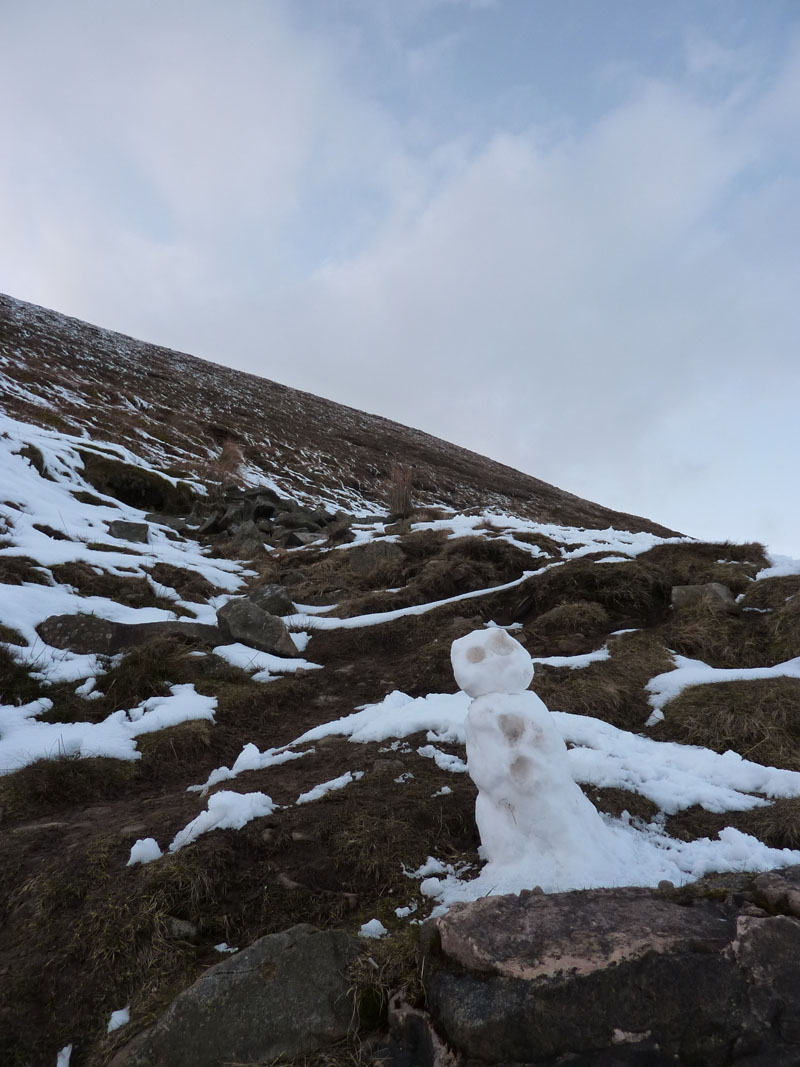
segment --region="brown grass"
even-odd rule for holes
[[[157,595],[144,577],[124,577],[99,570],[80,560],[53,566],[50,571],[57,582],[73,586],[81,597],[89,597],[94,596],[108,598],[125,605],[133,607],[160,607],[170,610],[175,610],[175,603]]]
[[[136,772],[136,764],[132,761],[104,758],[81,758],[54,753],[52,758],[41,759],[13,773],[0,777],[0,805],[11,815],[19,817],[34,816],[44,811],[62,811],[71,806],[86,804],[119,796]]]
[[[21,585],[25,583],[44,585],[50,584],[46,575],[34,559],[26,556],[1,555],[0,560],[0,584],[15,585]]]
[[[22,705],[36,699],[42,695],[42,684],[31,677],[27,667],[17,662],[9,650],[4,647],[0,647],[0,703],[12,705]]]
[[[782,608],[786,603],[788,599],[800,593],[800,574],[782,577],[764,578],[750,584],[741,602],[742,607],[748,607],[773,610]]]
[[[196,602],[205,601],[217,592],[216,588],[206,579],[200,573],[166,563],[160,562],[149,568],[148,572],[156,583],[174,589],[182,599]]]
[[[718,582],[727,586],[736,594],[743,592],[749,587],[756,572],[768,565],[763,544],[756,543],[736,544],[725,543],[683,543],[658,545],[638,556],[638,560],[645,565],[654,565],[662,570],[671,585],[688,585]]]
[[[622,636],[612,641],[610,658],[577,670],[537,666],[531,688],[536,692],[550,709],[595,716],[623,729],[640,730],[651,711],[644,687],[649,678],[672,668],[673,662],[667,651],[655,635],[643,631]]]
[[[508,598],[511,618],[502,621],[528,621],[560,605],[577,601],[599,603],[611,616],[617,628],[655,621],[664,615],[668,605],[670,586],[663,573],[655,567],[635,561],[604,566],[578,559],[547,571],[540,576],[535,576],[525,583],[522,592],[512,589]]]
[[[757,613],[748,613],[736,616],[715,609],[712,603],[700,601],[672,613],[664,630],[664,641],[676,652],[687,657],[699,659],[715,667],[753,667],[770,665],[778,660],[770,659],[766,639],[764,617]]]
[[[738,681],[692,686],[665,706],[665,720],[654,729],[653,737],[704,746],[721,753],[730,749],[747,758],[763,764],[796,770],[800,770],[800,679],[775,678],[750,681]]]

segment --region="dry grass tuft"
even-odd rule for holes
[[[664,630],[664,638],[669,647],[679,654],[701,660],[715,667],[750,667],[765,666],[769,657],[765,635],[764,617],[757,613],[751,613],[735,616],[715,609],[712,603],[701,601],[694,605],[688,605],[672,613]]]
[[[753,608],[775,610],[782,608],[790,598],[800,593],[800,574],[787,576],[761,579],[750,584],[744,596],[740,602],[743,608]]]
[[[654,567],[635,561],[604,566],[578,559],[534,577],[524,584],[522,594],[517,590],[510,591],[511,621],[528,621],[558,606],[578,601],[599,603],[609,614],[620,629],[623,623],[633,625],[650,622],[663,616],[667,609],[671,587],[662,572]]]
[[[691,686],[665,706],[665,720],[654,729],[653,736],[659,739],[704,746],[721,753],[730,749],[744,757],[766,765],[800,770],[800,680],[791,678],[775,678],[750,681],[738,681]]]
[[[11,815],[19,817],[34,816],[44,811],[61,811],[71,806],[87,804],[119,796],[136,773],[136,764],[132,761],[109,758],[82,758],[60,754],[48,759],[41,759],[13,773],[0,777],[0,805]]]
[[[737,544],[725,543],[683,543],[658,545],[637,557],[641,563],[657,566],[664,572],[671,585],[686,585],[718,582],[727,586],[736,594],[743,592],[749,587],[756,572],[768,565],[763,544],[756,543]]]
[[[2,555],[0,559],[0,584],[13,585],[21,585],[25,583],[44,585],[50,584],[46,575],[34,559],[26,556],[18,556]]]

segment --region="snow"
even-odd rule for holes
[[[572,670],[585,668],[592,663],[607,660],[610,656],[610,651],[606,645],[600,649],[586,654],[571,656],[559,656],[532,658],[533,665],[539,664],[554,667],[564,667]]]
[[[209,797],[206,810],[202,812],[177,834],[169,846],[169,851],[174,852],[194,841],[203,834],[215,829],[240,829],[253,819],[270,815],[276,808],[270,796],[260,792],[242,794],[225,790],[221,790]]]
[[[458,595],[440,600],[379,613],[374,613],[344,618],[321,616],[313,619],[301,614],[284,617],[285,624],[290,628],[299,626],[314,630],[327,630],[365,627],[395,621],[403,617],[421,615],[441,606],[490,594],[512,588],[527,580],[533,574],[542,572],[526,571],[521,577],[507,583]]]
[[[59,1051],[57,1055],[56,1067],[69,1067],[73,1046],[72,1044],[68,1044]]]
[[[187,787],[188,791],[196,791],[204,794],[212,787],[222,781],[229,780],[246,771],[264,770],[268,767],[281,764],[290,760],[297,759],[314,752],[313,748],[300,752],[294,752],[289,750],[272,748],[262,752],[252,743],[248,743],[244,747],[231,768],[223,766],[212,771],[206,782],[201,785],[194,785]]]
[[[521,693],[526,690],[533,677],[534,670],[529,653],[503,629],[494,628],[487,630],[477,630],[453,642],[451,650],[451,660],[456,681],[460,688],[474,698],[496,691],[511,693]]]
[[[457,683],[473,697],[465,721],[468,772],[477,786],[476,816],[483,852],[493,873],[518,864],[521,856],[536,857],[537,883],[612,877],[615,858],[614,842],[605,824],[570,772],[566,745],[542,700],[526,689],[533,672],[526,650],[504,631],[478,631],[454,642],[451,654]],[[528,670],[513,670],[517,663]]]
[[[107,1032],[111,1033],[120,1028],[126,1025],[130,1022],[130,1007],[126,1007],[112,1012],[108,1022]]]
[[[126,865],[131,866],[137,864],[146,864],[160,858],[163,854],[159,846],[154,838],[150,838],[138,839],[131,848],[129,860]]]
[[[215,950],[220,953],[234,953],[239,951],[238,948],[229,946],[225,941],[214,946]]]
[[[231,594],[243,584],[242,564],[227,560],[207,558],[204,548],[190,539],[170,540],[167,527],[150,523],[150,543],[112,542],[106,524],[115,519],[145,522],[145,512],[98,493],[83,477],[83,461],[78,450],[89,450],[149,470],[147,464],[126,449],[23,423],[0,414],[0,469],[3,473],[3,498],[0,502],[0,525],[8,542],[0,546],[0,558],[27,556],[35,560],[50,584],[4,585],[0,609],[0,623],[13,627],[23,636],[27,645],[11,650],[16,659],[32,667],[40,678],[50,683],[79,680],[103,673],[103,665],[99,657],[79,655],[45,646],[34,628],[50,615],[87,613],[116,622],[135,623],[178,619],[176,612],[162,608],[130,608],[103,597],[81,597],[68,585],[54,583],[47,567],[79,561],[100,571],[121,577],[148,577],[146,569],[160,562],[199,573],[214,586]],[[43,477],[19,451],[28,444],[40,451],[48,477]],[[72,494],[87,490],[103,504],[82,503]],[[205,606],[177,600],[177,604],[199,615]],[[36,526],[48,526],[64,535],[64,539],[53,538]],[[168,599],[171,595],[159,586],[153,587]]]
[[[476,819],[482,842],[480,852],[487,863],[476,878],[465,882],[457,871],[423,879],[420,890],[445,908],[456,902],[538,886],[547,892],[608,886],[653,885],[664,879],[678,885],[713,871],[764,870],[800,862],[800,851],[771,848],[731,827],[723,828],[715,842],[707,838],[687,843],[670,838],[663,830],[663,818],[648,825],[633,822],[626,812],[620,820],[601,815],[578,785],[579,780],[597,782],[598,755],[587,746],[577,747],[578,761],[571,760],[557,720],[535,694],[519,689],[519,682],[491,647],[492,631],[479,631],[470,648],[485,651],[483,658],[473,654],[466,677],[474,697],[464,720],[468,769],[478,788]],[[654,778],[663,812],[690,804],[691,786],[702,796],[694,799],[718,811],[767,803],[762,798],[738,792],[737,784],[764,791],[780,782],[798,795],[800,775],[757,766],[730,752],[721,757],[703,750],[671,745]],[[584,729],[584,740],[597,742],[598,733],[628,749],[628,757],[602,761],[608,774],[606,785],[629,785],[635,775],[642,793],[648,741],[614,729],[596,721]],[[725,762],[726,780],[709,781],[689,773],[692,759],[706,771],[710,765],[718,773]],[[462,677],[463,639],[454,643],[452,656],[459,684]],[[672,780],[666,790],[663,781],[672,770]],[[679,801],[674,792],[684,785]]]
[[[213,652],[231,664],[251,673],[253,681],[266,682],[281,674],[292,673],[299,669],[308,670],[321,669],[321,665],[301,658],[286,658],[254,649],[241,643],[235,643],[214,647]],[[295,634],[293,638],[300,636]]]
[[[336,778],[320,784],[308,791],[301,794],[295,802],[299,805],[320,799],[329,792],[338,790],[363,777],[364,772],[360,771],[352,772],[349,771]]]
[[[136,737],[192,720],[213,721],[217,698],[198,694],[192,684],[172,685],[170,696],[150,698],[133,709],[114,712],[101,722],[41,723],[35,718],[53,706],[49,700],[38,700],[20,707],[0,706],[0,775],[10,773],[38,760],[71,756],[85,758],[102,756],[130,760],[139,759],[141,755],[136,746]]]
[[[663,710],[666,704],[677,697],[685,689],[691,686],[737,681],[755,681],[781,677],[800,678],[800,656],[770,667],[756,668],[714,668],[700,661],[674,654],[675,670],[657,675],[646,684],[649,705],[654,709],[646,725],[652,725],[664,718]]]
[[[387,929],[379,919],[373,918],[361,926],[359,930],[359,936],[370,939],[380,939],[388,933]]]
[[[771,578],[790,576],[800,574],[800,560],[786,556],[767,553],[767,557],[769,562],[769,566],[759,571],[755,576],[756,580]]]

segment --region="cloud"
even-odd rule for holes
[[[421,108],[392,100],[392,80],[415,71],[434,92],[438,73],[434,56],[456,67],[465,24],[447,25],[411,47],[383,23],[380,40],[399,63],[380,79],[374,70],[382,55],[367,23],[298,24],[289,6],[240,2],[225,9],[199,2],[190,21],[177,5],[38,5],[36,18],[28,6],[12,5],[13,48],[0,46],[0,92],[14,100],[0,171],[0,289],[417,425],[595,499],[707,536],[767,537],[787,549],[800,515],[791,501],[774,499],[790,480],[800,435],[787,396],[797,396],[798,144],[800,52],[789,50],[774,68],[698,34],[689,40],[683,72],[663,77],[628,75],[624,95],[597,114],[560,115],[526,128],[440,129]],[[432,5],[457,20],[460,5]]]

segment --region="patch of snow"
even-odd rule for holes
[[[687,687],[733,681],[754,681],[781,677],[800,678],[800,656],[770,667],[756,668],[714,668],[701,661],[673,654],[675,669],[658,675],[648,681],[645,687],[649,695],[648,700],[653,712],[645,725],[651,725],[663,719],[663,709],[668,702],[674,699]]]
[[[160,858],[163,854],[158,844],[154,838],[150,838],[138,839],[131,848],[129,860],[127,862],[126,866],[131,866],[137,864],[146,864],[154,861]]]
[[[388,932],[387,928],[376,917],[361,926],[359,930],[359,936],[370,939],[379,939],[385,936]]]
[[[365,772],[359,771],[351,772],[349,771],[336,778],[320,784],[308,791],[301,794],[295,802],[299,805],[314,801],[319,799],[328,793],[343,788],[354,781],[360,780],[363,776]]]
[[[277,749],[273,748],[262,752],[253,743],[249,743],[244,746],[231,769],[226,766],[217,768],[211,772],[206,782],[200,785],[192,785],[187,787],[187,791],[200,792],[204,794],[212,787],[222,781],[229,780],[244,772],[261,770],[309,755],[315,751],[312,747],[301,752],[295,752],[285,748]]]
[[[135,745],[138,736],[188,721],[201,719],[213,722],[217,698],[198,694],[192,684],[171,686],[171,696],[150,698],[133,709],[116,711],[101,722],[44,723],[36,721],[36,716],[52,707],[52,701],[39,700],[21,707],[0,706],[0,775],[10,773],[38,760],[68,756],[85,758],[102,756],[130,760],[140,759],[141,754]]]
[[[241,643],[233,643],[215,647],[212,651],[232,665],[251,673],[253,681],[264,682],[272,680],[280,674],[293,673],[299,669],[310,670],[321,669],[321,665],[301,658],[287,658],[256,650]]]
[[[201,835],[216,829],[240,829],[253,819],[270,815],[275,809],[275,805],[270,797],[260,792],[242,794],[226,790],[222,790],[209,797],[206,811],[202,812],[177,834],[169,846],[169,851],[174,852],[197,839]]]
[[[111,1033],[124,1026],[130,1022],[130,1007],[126,1007],[112,1012],[108,1022],[107,1033]]]
[[[238,948],[229,946],[225,941],[214,946],[215,950],[220,953],[235,953],[239,951]]]
[[[532,659],[533,664],[539,664],[554,667],[563,667],[573,670],[585,668],[592,663],[610,659],[610,652],[606,644],[600,649],[586,654],[571,656],[563,656],[541,657]]]

